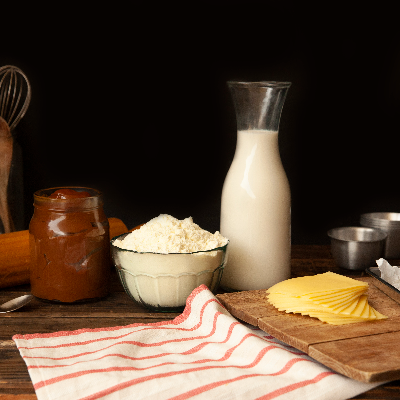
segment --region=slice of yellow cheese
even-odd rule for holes
[[[343,306],[337,309],[338,312],[343,315],[348,315],[352,314],[356,307],[360,298],[358,298],[357,301],[353,301],[349,303],[351,304],[346,304]]]
[[[367,295],[368,283],[349,278],[332,272],[327,273],[291,279],[278,283],[267,290],[267,300],[280,311],[288,313],[298,313],[317,318],[324,322],[337,325],[383,319],[387,317],[377,311],[369,305]]]
[[[375,314],[378,320],[379,319],[384,319],[388,318],[388,317],[380,313],[375,309],[373,309]]]
[[[382,316],[373,318],[358,316],[360,317],[354,316],[346,316],[342,315],[334,314],[319,312],[310,311],[307,315],[318,318],[323,321],[326,322],[332,323],[333,322],[342,324],[346,323],[357,322],[364,322],[374,320],[384,319],[388,317],[379,314]],[[376,310],[369,306],[369,309],[371,309],[375,312]]]
[[[367,291],[368,287],[361,287],[363,288],[344,290],[339,292],[333,293],[331,293],[327,295],[306,295],[302,296],[313,300],[314,301],[339,299],[356,293],[365,292]]]
[[[314,303],[319,304],[326,307],[334,308],[338,306],[342,305],[355,299],[360,297],[361,293],[354,293],[338,299],[333,300],[315,301],[313,300]]]
[[[368,318],[371,319],[377,319],[377,317],[374,311],[375,311],[374,308],[369,305],[369,314]]]
[[[291,308],[302,307],[302,309],[312,308],[322,310],[331,309],[333,313],[337,309],[346,307],[351,304],[354,300],[360,296],[355,295],[339,301],[331,302],[314,302],[308,299],[300,297],[296,298],[281,294],[268,294],[268,300],[274,305],[276,305],[281,308],[284,307],[287,309]]]
[[[365,295],[362,296],[361,295],[354,310],[350,315],[354,317],[359,317],[363,315],[364,309],[368,304],[368,297]]]
[[[315,294],[327,294],[329,293],[334,294],[344,290],[348,290],[353,288],[357,289],[369,286],[366,282],[359,281],[331,272],[326,272],[326,273],[303,277],[289,279],[276,284],[267,290],[267,293],[277,293],[288,294],[294,296],[301,296]]]
[[[323,314],[315,313],[311,313],[310,316],[316,318],[317,318],[323,322],[326,322],[333,325],[342,325],[352,323],[366,322],[361,318],[353,317],[346,317],[334,316],[327,314],[329,313]]]

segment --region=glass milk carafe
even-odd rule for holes
[[[222,277],[221,286],[225,291],[236,291],[266,289],[280,281],[290,278],[291,242],[291,204],[289,183],[281,161],[278,145],[278,133],[281,112],[290,83],[286,82],[228,82],[235,108],[237,124],[237,141],[235,154],[223,186],[221,205],[221,233],[230,240],[228,258]]]

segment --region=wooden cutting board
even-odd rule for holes
[[[358,278],[369,283],[368,294],[369,302],[374,308],[389,318],[378,321],[357,323],[337,326],[324,323],[315,318],[281,312],[267,302],[265,290],[258,290],[221,294],[217,295],[218,299],[233,316],[241,320],[259,328],[280,340],[302,351],[329,368],[358,381],[367,382],[376,382],[400,379],[400,299],[395,294],[391,295],[392,290],[385,290],[386,294],[374,284],[377,280],[371,277]]]

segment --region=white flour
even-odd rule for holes
[[[193,222],[192,216],[183,220],[179,220],[167,214],[161,214],[144,225],[139,229],[135,230],[129,234],[122,240],[115,240],[114,244],[120,248],[140,252],[149,252],[166,254],[173,253],[187,253],[211,250],[225,245],[229,240],[222,236],[218,231],[213,234],[201,228]]]
[[[191,217],[181,220],[165,214],[161,214],[138,229],[128,234],[121,240],[115,239],[113,244],[123,250],[117,252],[113,246],[113,257],[117,268],[122,269],[126,286],[135,300],[145,305],[155,307],[184,307],[187,298],[194,289],[203,284],[214,290],[219,281],[219,267],[224,267],[227,257],[226,249],[220,249],[229,242],[218,231],[213,234],[202,229],[194,223]]]

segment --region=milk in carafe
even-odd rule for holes
[[[291,240],[291,204],[289,183],[281,161],[278,145],[278,129],[280,113],[276,111],[276,105],[270,105],[263,112],[275,112],[275,123],[265,123],[266,118],[262,116],[262,103],[257,117],[257,105],[252,109],[247,105],[247,110],[241,112],[246,114],[245,118],[241,115],[237,116],[238,125],[236,151],[223,186],[221,204],[221,234],[230,240],[228,259],[221,281],[222,288],[228,291],[266,289],[283,280],[290,278]],[[240,87],[240,95],[249,103],[252,89]],[[271,102],[273,93],[261,94],[258,87],[257,98]],[[232,90],[234,97],[237,114],[239,106],[243,107],[243,99],[239,102],[237,98],[239,95]],[[282,107],[284,98],[278,98]],[[253,113],[250,119],[248,115],[250,109]],[[256,119],[255,123],[250,122],[251,118]],[[276,129],[263,129],[268,127]]]

